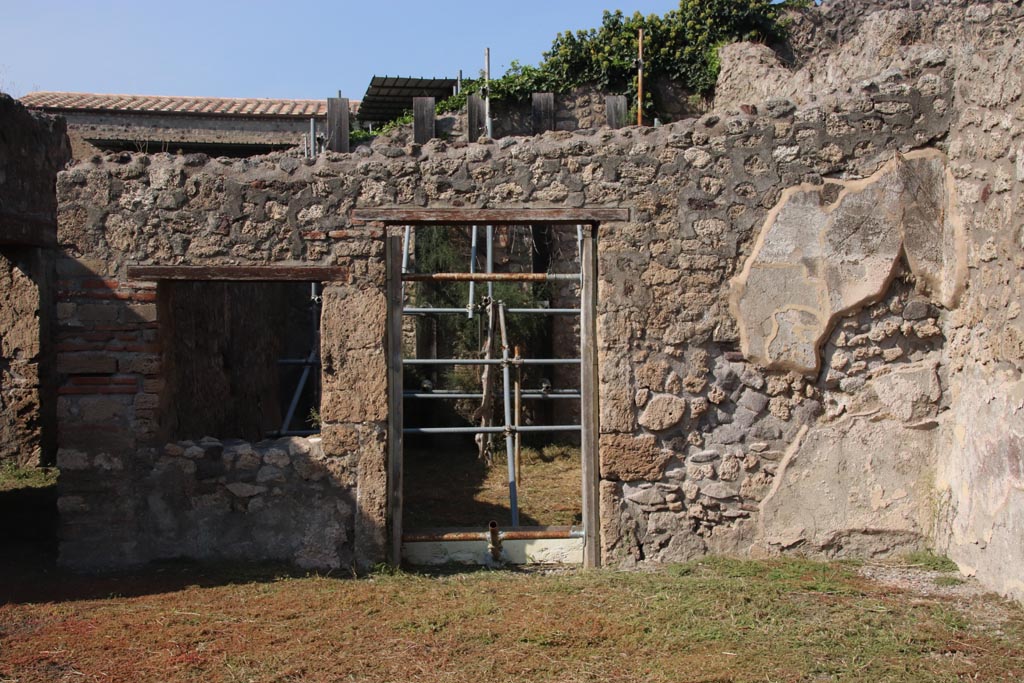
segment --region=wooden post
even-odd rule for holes
[[[413,112],[414,120],[413,124],[414,134],[414,142],[417,144],[424,144],[431,139],[435,137],[435,98],[431,97],[415,97],[413,100]]]
[[[401,274],[401,237],[388,237],[386,247],[387,289],[387,338],[388,360],[387,366],[388,388],[388,515],[390,531],[389,561],[396,567],[401,561],[403,498],[403,420],[402,323],[403,300]]]
[[[627,99],[625,95],[611,95],[606,97],[606,115],[607,125],[613,129],[618,129],[623,127],[627,124],[628,104]]]
[[[599,500],[599,460],[598,375],[596,329],[597,274],[596,255],[596,226],[591,226],[589,234],[584,235],[581,263],[582,273],[581,300],[581,421],[582,491],[584,535],[584,566],[590,568],[599,567],[601,563]]]
[[[644,68],[643,67],[643,29],[639,29],[638,44],[638,58],[637,62],[638,70],[638,89],[637,112],[637,126],[643,126],[643,104],[644,100],[643,81]]]
[[[467,99],[467,136],[469,142],[475,142],[482,136],[486,134],[484,106],[484,101],[479,95],[474,93],[469,95]]]
[[[555,102],[553,93],[532,93],[532,114],[533,130],[534,134],[538,134],[555,129]]]
[[[517,486],[522,490],[521,457],[521,435],[517,428],[522,424],[522,396],[521,392],[522,384],[522,366],[517,363],[514,384],[514,425],[517,429],[514,436],[514,453],[516,477]],[[514,346],[514,357],[516,361],[521,359],[519,346]]]
[[[328,150],[335,152],[350,152],[350,146],[349,130],[350,124],[349,99],[339,97],[327,99],[327,122]]]

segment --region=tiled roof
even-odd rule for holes
[[[301,100],[191,97],[101,94],[62,92],[32,92],[19,99],[28,108],[52,110],[144,112],[203,115],[266,117],[288,117],[305,118],[327,116],[327,100]]]

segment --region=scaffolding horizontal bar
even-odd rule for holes
[[[511,314],[563,315],[580,315],[580,309],[574,308],[510,308],[505,311]],[[403,314],[408,315],[424,315],[445,314],[464,315],[468,313],[468,308],[442,308],[420,307],[412,307],[403,309]]]
[[[488,365],[499,366],[505,363],[504,359],[497,358],[488,359],[482,358],[457,359],[453,358],[423,358],[413,359],[402,359],[403,365],[420,366],[457,365]],[[581,363],[581,359],[511,359],[507,361],[509,365],[577,365]]]
[[[579,392],[574,389],[554,389],[546,391],[539,389],[528,389],[523,391],[523,394],[538,394],[561,395],[571,395],[575,397],[579,397]],[[443,394],[448,394],[465,393],[465,392],[458,390],[437,389],[422,393]]]
[[[465,308],[432,308],[428,307],[424,308],[417,308],[416,307],[403,309],[403,315],[421,315],[444,314],[453,314],[466,315],[469,309]]]
[[[277,364],[282,365],[317,366],[321,365],[319,360],[311,360],[299,358],[285,358],[283,359],[278,359]]]
[[[576,273],[475,273],[454,272],[450,273],[410,273],[402,274],[401,278],[403,282],[440,282],[444,281],[467,282],[538,282],[561,281],[580,281],[580,275]]]
[[[467,427],[415,427],[403,428],[403,433],[408,434],[504,434],[507,429],[503,426],[482,426],[476,427],[471,426]],[[578,432],[582,429],[581,425],[534,425],[522,426],[517,427],[513,426],[508,427],[510,432],[535,433],[562,432]]]
[[[413,392],[403,392],[403,398],[426,399],[448,399],[452,400],[461,399],[483,399],[483,393],[447,392]],[[580,393],[564,393],[524,392],[520,395],[524,399],[581,399]]]
[[[447,542],[470,541],[491,541],[491,534],[489,530],[473,531],[462,529],[421,529],[404,532],[402,536],[402,542]],[[505,530],[498,530],[498,535],[501,541],[529,540],[549,540],[582,538],[584,533],[580,528],[557,526],[548,527],[523,527]]]
[[[510,308],[505,310],[511,314],[538,314],[561,315],[579,315],[581,311],[577,308]]]

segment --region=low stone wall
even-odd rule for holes
[[[291,437],[255,443],[210,438],[169,443],[160,448],[141,449],[128,458],[63,449],[58,460],[65,488],[74,486],[76,494],[60,496],[59,505],[67,533],[77,533],[72,520],[87,516],[94,520],[107,519],[113,528],[140,514],[144,521],[131,537],[122,538],[124,556],[143,559],[195,558],[205,560],[289,561],[303,567],[352,569],[353,559],[355,473],[350,459],[330,459],[324,454],[321,438]],[[80,566],[108,567],[109,541],[102,544],[84,540],[65,542],[62,552],[73,555]],[[122,479],[131,470],[133,490],[89,488],[89,481]]]

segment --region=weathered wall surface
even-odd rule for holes
[[[58,183],[61,198],[58,325],[60,510],[62,562],[79,567],[119,566],[169,556],[291,560],[307,566],[336,567],[362,561],[354,547],[380,547],[382,507],[371,490],[383,468],[386,391],[384,364],[383,233],[366,229],[328,236],[326,216],[344,202],[342,187],[359,184],[352,179],[291,176],[302,162],[285,157],[266,165],[243,161],[223,163],[200,156],[171,157],[122,154],[63,172]],[[197,434],[168,441],[164,427],[175,393],[166,362],[186,362],[188,349],[175,347],[174,329],[162,322],[158,284],[127,279],[126,264],[262,264],[306,262],[341,266],[346,279],[324,284],[322,350],[324,403],[321,442],[254,443],[237,440],[238,434]],[[195,340],[196,329],[176,341]],[[220,371],[232,371],[229,357]]]
[[[350,224],[354,207],[625,207],[631,220],[601,225],[598,237],[598,327],[602,544],[606,562],[680,561],[709,552],[872,556],[937,544],[1000,591],[1018,595],[1021,505],[1020,390],[1021,194],[1020,4],[949,1],[929,12],[858,12],[858,22],[915,21],[867,72],[833,72],[833,98],[799,107],[786,98],[734,103],[701,118],[654,129],[584,130],[469,144],[436,140],[422,146],[381,139],[348,155],[325,154],[312,163],[284,155],[233,161],[191,157],[115,155],[74,167],[60,178],[63,306],[62,455],[77,463],[62,483],[66,562],[89,564],[111,521],[122,522],[116,563],[172,554],[187,530],[201,524],[223,556],[285,558],[320,567],[382,559],[386,521],[383,234]],[[127,264],[240,264],[342,265],[349,276],[324,290],[322,443],[308,452],[212,439],[191,444],[163,444],[154,426],[165,392],[153,285],[126,281]],[[162,537],[160,498],[171,493],[174,510],[213,504],[230,523],[208,524],[187,516]],[[306,501],[282,502],[313,490],[300,473],[310,456],[329,469],[308,500],[335,506],[329,521],[305,515]],[[250,512],[239,484],[258,487],[256,513],[288,518],[258,539],[244,521]],[[151,473],[173,462],[184,478],[157,482]],[[240,471],[238,448],[262,454]],[[936,50],[917,40],[956,40]],[[117,492],[116,506],[100,504]]]
[[[471,144],[438,142],[399,148],[385,139],[348,155],[323,155],[313,164],[285,155],[236,161],[162,155],[114,155],[74,167],[60,178],[62,272],[62,454],[82,463],[64,479],[65,562],[138,561],[170,552],[147,521],[157,514],[151,471],[168,453],[156,429],[164,387],[155,286],[125,280],[126,264],[312,263],[347,266],[350,279],[325,291],[323,330],[323,455],[344,472],[331,479],[337,501],[355,501],[339,533],[323,546],[332,563],[382,547],[385,515],[382,234],[350,226],[350,210],[357,206],[508,207],[625,207],[632,210],[631,222],[602,225],[599,237],[599,334],[602,489],[606,556],[610,562],[680,559],[714,549],[744,551],[755,539],[760,500],[770,491],[781,459],[805,426],[825,412],[821,386],[785,371],[760,371],[738,352],[738,326],[729,311],[727,282],[751,251],[757,231],[786,188],[837,173],[869,176],[894,157],[940,135],[948,121],[933,108],[934,99],[909,86],[904,94],[867,93],[846,110],[826,112],[775,100],[760,115],[712,116],[656,129],[591,130]],[[120,505],[121,554],[96,552]],[[861,366],[910,363],[911,358],[881,352],[902,342],[887,340]],[[294,547],[256,543],[267,556],[293,557]],[[303,537],[314,521],[293,517],[294,534]],[[227,472],[213,477],[219,487],[234,483]],[[200,480],[183,498],[197,503]],[[231,539],[221,539],[220,552],[231,553]],[[238,556],[253,556],[239,544]]]
[[[1008,6],[998,3],[970,8],[962,29],[966,38],[957,55],[964,67],[958,70],[955,101],[958,114],[949,138],[949,152],[960,201],[964,206],[969,238],[965,253],[969,266],[969,281],[963,303],[948,321],[945,332],[949,342],[945,351],[950,373],[951,419],[945,423],[939,462],[936,503],[939,525],[937,541],[964,571],[975,573],[987,584],[1002,593],[1024,600],[1024,576],[1014,568],[1024,566],[1024,411],[1024,318],[1020,312],[1024,294],[1024,26],[1018,2],[1012,12],[1014,22],[1001,26],[997,19],[1008,14]]]
[[[55,246],[56,220],[55,178],[69,156],[63,122],[34,116],[10,98],[0,92],[0,461],[12,461],[22,464],[52,464],[54,458],[55,404],[53,400],[53,351],[50,332],[53,315],[53,256],[47,247]]]
[[[953,192],[947,214],[958,216],[959,230],[945,231],[947,253],[955,256],[956,286],[945,297],[934,279],[916,282],[927,306],[940,302],[938,316],[923,328],[938,334],[940,353],[927,361],[936,364],[940,411],[919,424],[931,432],[934,478],[931,506],[919,524],[933,527],[934,544],[997,591],[1022,599],[1024,584],[1017,568],[1024,564],[1024,472],[1021,424],[1024,322],[1020,315],[1020,300],[1024,292],[1022,214],[1024,87],[1020,38],[1024,20],[1019,2],[967,2],[947,0],[916,11],[902,2],[841,3],[827,1],[820,11],[808,12],[798,21],[797,70],[786,69],[775,55],[761,46],[737,45],[722,50],[723,76],[716,105],[734,109],[761,96],[788,96],[800,102],[834,103],[873,85],[883,92],[903,88],[889,77],[919,66],[945,64],[945,73],[956,81],[950,98],[942,98],[939,109],[951,112],[951,131],[939,142],[948,153],[947,187]],[[935,381],[923,375],[898,387],[921,397],[901,412],[916,412]],[[927,74],[918,78],[917,87],[928,93],[944,87]],[[916,457],[923,432],[915,431],[902,455]],[[913,249],[906,249],[913,272]],[[877,72],[886,78],[870,79]]]

